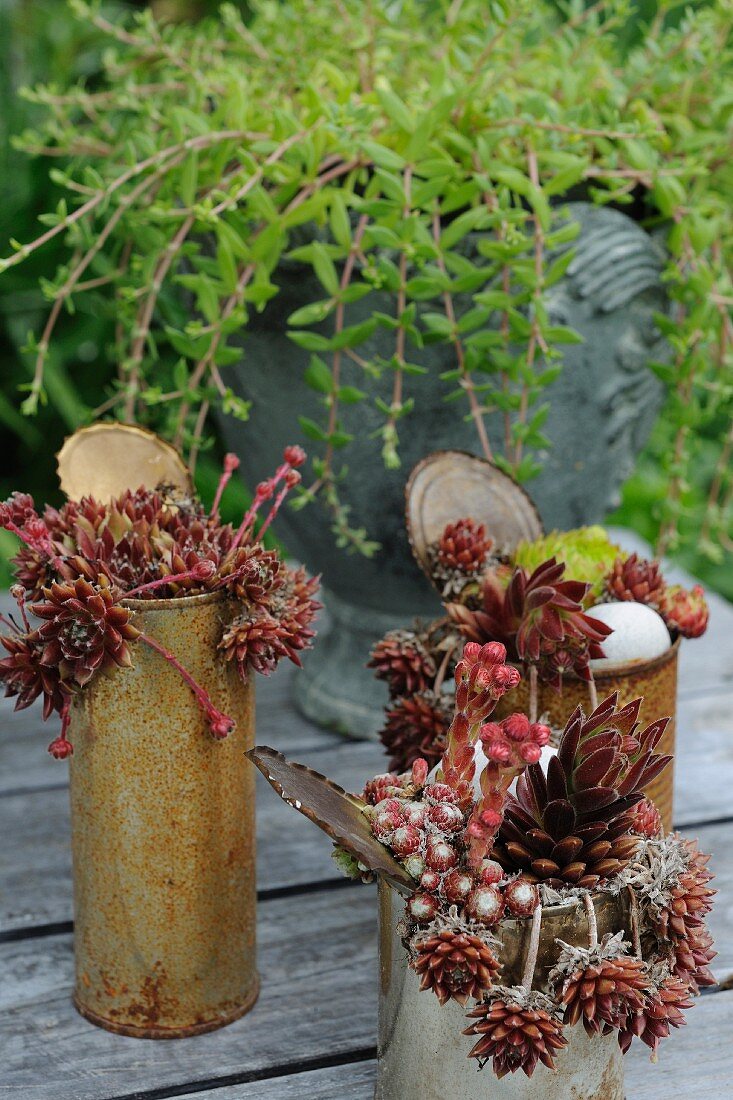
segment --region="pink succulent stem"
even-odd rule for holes
[[[240,463],[236,455],[230,453],[225,456],[223,471],[219,481],[214,499],[209,515],[212,520],[218,517],[220,503],[224,490],[229,482],[235,470],[239,467]]]
[[[166,575],[155,579],[129,591],[123,593],[122,599],[134,598],[144,592],[153,590],[171,583],[185,582],[190,580],[195,581],[199,581],[205,579],[197,573],[197,568],[195,565],[192,569],[179,573]]]
[[[61,712],[61,728],[59,736],[61,740],[68,740],[67,733],[70,722],[70,707],[71,703],[68,698],[63,705]]]
[[[258,537],[260,540],[276,516],[290,488],[286,484],[280,490],[267,516],[258,533]]]
[[[40,539],[31,536],[26,532],[15,524],[10,518],[5,518],[2,526],[14,534],[26,545],[35,552],[51,557],[55,564],[60,560],[49,538]]]
[[[67,699],[63,705],[61,712],[61,728],[58,737],[52,741],[48,748],[49,753],[57,760],[62,760],[67,758],[73,754],[73,746],[67,736],[67,732],[70,721],[70,710],[71,700]]]
[[[529,719],[531,723],[537,723],[538,697],[538,672],[536,664],[531,664],[529,668]]]
[[[228,733],[233,728],[234,722],[215,707],[208,694],[195,680],[175,656],[160,643],[150,636],[140,632],[139,639],[158,653],[177,670],[181,677],[194,693],[199,704],[207,716],[212,727],[212,732],[218,737],[227,736],[223,731],[226,723]]]
[[[596,685],[592,669],[590,672],[590,679],[588,683],[589,697],[590,698],[591,712],[594,713],[598,707],[598,697]]]
[[[18,584],[11,587],[11,593],[16,600],[21,614],[24,626],[26,631],[30,633],[31,629],[25,605],[25,599],[26,595],[24,587]]]
[[[263,491],[262,492],[259,486],[251,505],[244,517],[232,543],[231,550],[236,549],[249,534],[253,526],[260,507],[269,494]],[[274,486],[277,480],[277,473],[267,485]]]
[[[231,550],[236,549],[250,532],[253,527],[260,507],[265,500],[269,498],[277,485],[292,469],[290,463],[286,462],[279,467],[271,478],[256,490],[255,496],[233,540]],[[279,494],[261,530],[265,530],[276,514],[287,492],[287,485]]]

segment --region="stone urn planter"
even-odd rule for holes
[[[652,426],[662,401],[662,387],[645,365],[659,350],[654,314],[665,309],[666,299],[661,280],[663,255],[650,236],[622,212],[585,203],[571,203],[568,211],[582,225],[575,256],[564,279],[548,292],[548,309],[553,323],[572,326],[585,342],[566,348],[564,370],[544,395],[551,405],[544,431],[553,443],[542,472],[530,487],[546,528],[567,528],[602,520],[618,501],[618,492]],[[442,448],[478,449],[472,428],[445,396],[452,384],[438,377],[455,364],[450,346],[433,345],[413,355],[430,373],[408,381],[408,395],[415,398],[416,408],[400,427],[401,469],[385,470],[373,435],[383,417],[370,400],[344,409],[343,426],[356,437],[343,456],[350,470],[343,492],[353,526],[363,526],[382,548],[372,559],[357,558],[336,547],[326,514],[312,507],[282,515],[278,529],[290,553],[322,572],[329,627],[298,681],[297,700],[307,717],[350,735],[375,735],[386,697],[364,667],[374,640],[415,616],[433,616],[439,608],[411,556],[403,524],[404,485],[409,471],[427,452]],[[248,484],[258,483],[286,440],[299,431],[298,416],[318,416],[318,397],[302,379],[310,357],[287,338],[287,317],[296,309],[323,296],[321,287],[303,266],[294,264],[277,272],[280,292],[263,313],[250,319],[242,364],[231,369],[236,392],[254,402],[247,425],[225,417],[220,420],[226,444],[239,454]],[[391,376],[370,384],[360,369],[346,360],[343,382],[372,387],[369,397],[389,399]],[[355,324],[386,304],[371,297],[346,309],[346,324]],[[390,334],[378,329],[362,354],[389,356]],[[490,439],[501,454],[500,425],[488,422]]]

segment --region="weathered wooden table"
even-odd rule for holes
[[[44,752],[49,736],[37,710],[15,714],[5,702],[0,715],[0,1096],[29,1100],[156,1100],[172,1096],[208,1100],[366,1100],[372,1095],[375,1072],[376,998],[376,904],[374,888],[350,884],[335,871],[326,837],[260,785],[258,806],[259,958],[263,992],[251,1015],[218,1032],[185,1040],[154,1042],[116,1036],[96,1028],[77,1015],[70,1002],[73,936],[66,768]],[[628,1100],[733,1097],[733,608],[715,599],[711,629],[703,640],[682,647],[675,821],[685,834],[699,836],[703,849],[712,850],[719,894],[711,922],[719,954],[713,967],[721,985],[697,1000],[686,1027],[661,1048],[659,1065],[650,1067],[647,1048],[636,1046],[627,1059]],[[380,746],[323,733],[300,718],[290,700],[291,671],[283,668],[272,681],[258,680],[258,739],[329,774],[349,789],[359,790],[365,777],[385,769]]]

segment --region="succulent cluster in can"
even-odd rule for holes
[[[663,831],[659,813],[643,791],[671,760],[655,751],[669,719],[661,718],[640,729],[641,698],[621,707],[614,693],[587,715],[579,706],[569,719],[545,770],[541,758],[551,730],[520,712],[493,721],[496,703],[516,686],[521,676],[500,642],[465,642],[454,672],[454,708],[444,751],[436,769],[419,757],[408,772],[379,774],[367,783],[360,798],[346,796],[340,810],[329,781],[280,757],[273,767],[271,750],[253,750],[255,760],[282,796],[338,840],[337,863],[353,878],[385,877],[406,894],[404,915],[399,926],[407,960],[426,994],[467,1007],[467,1053],[482,1066],[489,1063],[498,1077],[520,1071],[530,1077],[540,1062],[551,1070],[568,1041],[568,1028],[581,1023],[590,1036],[615,1033],[624,1054],[637,1038],[656,1055],[660,1042],[683,1023],[693,995],[714,982],[709,966],[714,953],[706,921],[713,893],[707,857],[689,840]],[[569,904],[568,943],[558,938],[550,973],[540,975],[537,964],[544,908]],[[506,980],[502,922],[527,922],[521,981]],[[599,937],[594,904],[603,894],[624,895],[626,924]],[[576,944],[577,906],[588,928],[587,945]],[[372,851],[353,819],[355,806],[369,829]],[[329,798],[319,797],[319,781]],[[384,862],[385,850],[395,865]]]
[[[443,753],[453,710],[446,692],[466,639],[482,644],[495,640],[505,646],[510,661],[529,677],[530,689],[539,681],[561,691],[564,676],[572,675],[593,684],[592,661],[605,657],[604,644],[614,629],[592,612],[594,608],[614,601],[641,604],[657,612],[669,632],[670,645],[679,637],[696,638],[706,632],[709,610],[700,584],[690,589],[666,582],[659,562],[623,552],[600,526],[549,534],[531,542],[521,542],[510,554],[493,544],[483,525],[468,516],[449,524],[426,554],[431,579],[441,595],[445,614],[435,621],[389,632],[373,647],[370,662],[376,676],[388,684],[389,696],[381,738],[390,756],[390,767],[403,772],[420,756],[435,764]]]
[[[318,581],[300,568],[290,569],[275,550],[265,549],[262,540],[289,491],[298,483],[305,454],[299,446],[288,446],[274,475],[258,485],[251,504],[237,529],[220,521],[219,509],[222,493],[240,461],[228,454],[212,507],[208,512],[199,500],[169,485],[131,490],[105,502],[89,496],[38,512],[30,495],[17,492],[0,505],[0,525],[19,537],[21,545],[14,562],[16,582],[12,589],[20,617],[1,617],[7,632],[0,639],[7,656],[0,660],[0,682],[19,710],[42,698],[44,718],[60,715],[61,730],[48,749],[59,760],[74,752],[68,732],[71,702],[95,677],[133,664],[134,646],[145,643],[178,669],[187,688],[193,691],[207,717],[212,736],[226,738],[234,723],[216,708],[205,690],[195,682],[176,656],[138,628],[133,600],[172,599],[221,592],[235,605],[235,613],[227,618],[219,644],[220,659],[232,661],[245,680],[251,670],[268,675],[284,656],[299,665],[299,653],[312,643]]]

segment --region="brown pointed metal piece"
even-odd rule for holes
[[[253,762],[284,801],[303,814],[356,859],[400,890],[412,891],[415,887],[414,880],[373,835],[368,820],[363,811],[365,803],[321,774],[306,766],[289,760],[276,750],[266,746],[257,746],[246,754]]]
[[[544,531],[535,504],[518,483],[492,463],[467,452],[456,450],[444,450],[430,453],[414,467],[406,484],[406,520],[408,535],[414,556],[425,573],[430,577],[429,548],[440,539],[447,524],[469,517],[484,525],[487,533],[493,540],[495,551],[502,553],[511,552],[521,540],[536,540]]]
[[[66,439],[56,459],[61,488],[69,499],[77,500],[89,495],[104,502],[130,489],[134,490],[141,486],[151,489],[164,483],[187,492],[191,492],[192,484],[190,474],[182,458],[174,448],[152,432],[138,426],[111,422],[100,422],[81,429]]]

